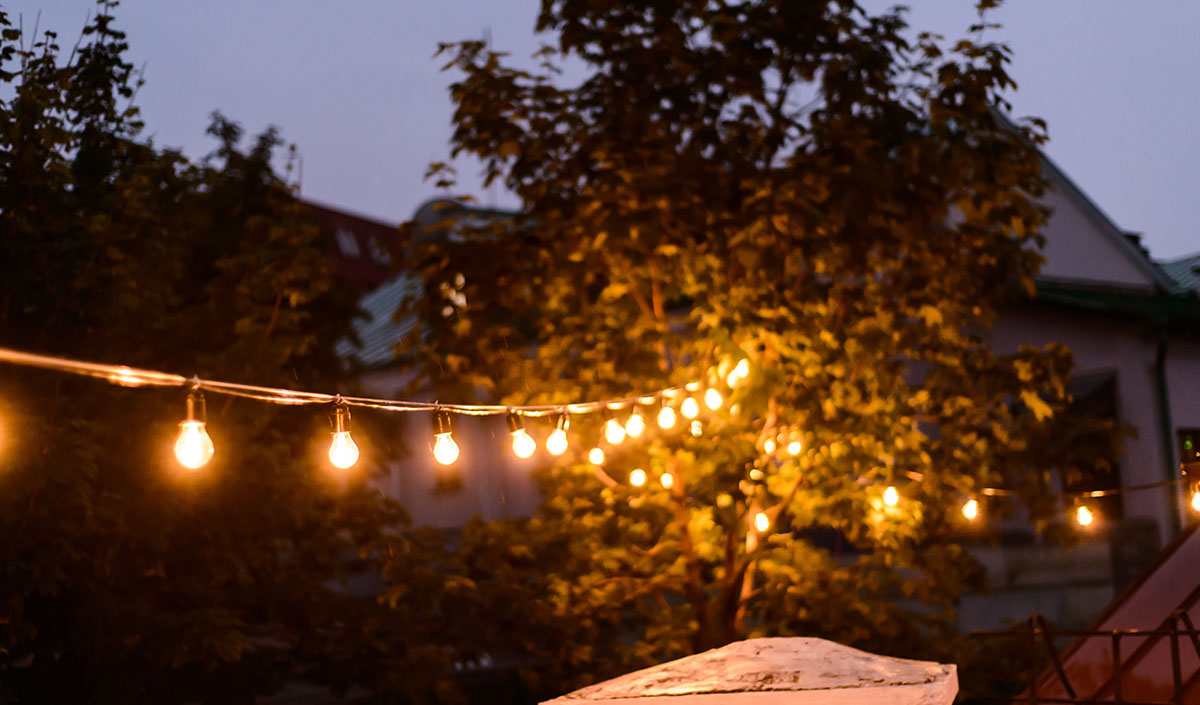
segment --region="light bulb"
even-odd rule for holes
[[[522,459],[532,457],[537,447],[536,441],[526,432],[524,428],[520,428],[512,433],[512,447],[515,455]]]
[[[568,446],[568,440],[566,431],[561,428],[556,428],[546,440],[546,449],[551,455],[558,456],[563,454],[566,450]]]
[[[440,463],[444,465],[449,465],[456,461],[459,457],[460,451],[450,432],[437,433],[433,452],[435,459]]]
[[[754,522],[755,523],[755,527],[759,532],[763,532],[769,529],[770,525],[770,521],[767,515],[763,511],[756,514]]]
[[[1200,489],[1193,492],[1191,500],[1191,508],[1195,511],[1200,512]]]
[[[698,420],[693,420],[690,425],[690,432],[693,437],[698,437],[702,435],[702,423]]]
[[[215,449],[204,422],[190,418],[180,423],[180,430],[174,446],[174,452],[179,463],[188,469],[197,469],[208,463],[214,455]]]
[[[644,470],[639,468],[634,470],[630,474],[630,484],[637,487],[643,486],[646,482],[647,476]]]
[[[547,439],[546,444],[547,450],[551,455],[558,456],[565,452],[568,446],[567,431],[569,427],[569,418],[568,414],[564,412],[558,418],[557,424],[555,429]]]
[[[602,465],[605,460],[605,455],[602,449],[598,447],[593,447],[588,454],[588,461],[594,465]]]
[[[624,428],[627,435],[632,438],[638,438],[644,431],[646,426],[644,418],[636,408],[626,422]]]
[[[729,374],[727,377],[727,385],[732,388],[737,386],[740,382],[748,376],[749,372],[749,365],[747,359],[742,359]]]
[[[329,451],[329,457],[332,464],[338,468],[347,469],[356,464],[360,454],[359,449],[348,431],[340,431],[332,434],[332,441]]]
[[[680,412],[686,419],[694,419],[699,413],[699,404],[693,397],[689,396],[681,403]]]
[[[610,418],[606,423],[605,428],[605,437],[608,442],[613,445],[619,445],[625,439],[626,431],[624,427],[614,418]]]
[[[669,430],[675,426],[677,417],[674,409],[669,406],[663,406],[657,417],[657,422],[660,427],[665,430]]]
[[[971,497],[962,507],[962,514],[967,520],[972,521],[978,517],[979,513],[979,506],[977,500]]]
[[[1076,510],[1076,520],[1079,525],[1085,527],[1091,525],[1095,519],[1093,512],[1085,505],[1079,505]]]
[[[797,440],[792,440],[787,445],[786,449],[789,454],[793,456],[798,455],[802,449],[802,445],[801,441]]]
[[[764,450],[767,454],[772,454],[775,452],[777,445],[775,440],[771,438],[767,438],[764,442],[763,446]]]
[[[663,487],[669,489],[673,487],[674,483],[674,479],[672,473],[663,473],[660,477],[660,481]]]
[[[708,408],[715,411],[720,408],[723,402],[722,396],[718,390],[714,388],[709,388],[705,393],[705,403]]]
[[[883,502],[889,506],[896,506],[899,501],[899,495],[895,486],[888,486],[883,493]]]

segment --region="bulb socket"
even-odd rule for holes
[[[186,399],[186,409],[187,421],[199,421],[206,424],[206,403],[203,393],[197,389],[193,389],[188,392]]]
[[[347,432],[350,430],[350,421],[351,415],[348,406],[343,402],[339,400],[335,404],[332,422],[334,433]]]
[[[435,410],[434,415],[434,423],[437,435],[447,434],[452,432],[452,426],[449,412],[440,408]]]
[[[523,429],[524,426],[519,414],[510,410],[507,419],[508,426],[510,433],[515,433]]]

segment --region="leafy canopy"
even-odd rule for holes
[[[169,451],[185,404],[179,390],[125,390],[93,381],[7,367],[0,370],[0,665],[0,702],[77,703],[247,702],[295,681],[346,690],[355,686],[429,699],[446,689],[454,652],[438,635],[439,623],[425,596],[440,593],[441,578],[425,567],[437,543],[404,532],[404,513],[356,479],[338,486],[321,454],[328,427],[322,413],[209,398],[208,419],[218,454],[199,474],[181,472]],[[209,129],[217,148],[199,164],[138,138],[141,126],[132,99],[138,83],[108,2],[102,2],[73,53],[60,51],[55,35],[24,36],[0,10],[0,344],[21,349],[281,386],[328,389],[343,379],[332,343],[346,332],[355,307],[333,276],[323,235],[307,219],[284,175],[274,169],[281,140],[273,129],[247,143],[238,125],[216,114]],[[413,587],[416,596],[392,607],[344,588],[351,571],[370,571],[389,555],[388,577]]]
[[[702,436],[653,429],[641,441],[609,449],[603,473],[594,472],[583,455],[601,435],[596,418],[574,419],[572,452],[539,474],[546,503],[530,521],[468,528],[464,556],[480,545],[475,576],[487,581],[502,570],[536,607],[516,620],[506,647],[536,655],[557,689],[751,635],[816,634],[878,651],[929,655],[953,624],[953,601],[980,573],[965,549],[959,506],[982,485],[1013,488],[1043,517],[1051,508],[1041,496],[1053,466],[1076,471],[1080,449],[1056,445],[1070,357],[1060,345],[997,355],[986,336],[1001,307],[1032,291],[1045,213],[1033,199],[1044,189],[1034,145],[1045,139],[1040,120],[1013,126],[997,115],[1010,88],[1008,48],[975,34],[948,47],[927,33],[910,40],[900,8],[873,16],[852,2],[544,0],[536,27],[557,41],[541,50],[539,71],[516,69],[479,41],[445,45],[455,110],[452,154],[479,158],[487,182],[501,181],[523,204],[513,224],[465,228],[473,238],[435,238],[415,228],[412,260],[424,286],[399,312],[414,317],[411,363],[443,396],[545,404],[615,397],[699,380],[724,392],[726,405],[704,419]],[[731,391],[723,380],[745,358],[751,374]],[[635,466],[648,470],[652,481],[635,489],[625,479]],[[890,483],[899,486],[901,502],[889,508],[880,497]],[[453,171],[438,163],[430,171],[444,186],[453,184]],[[760,511],[771,521],[765,532],[752,527]],[[794,437],[804,449],[793,457],[784,447]],[[670,490],[656,483],[663,472],[676,479]]]

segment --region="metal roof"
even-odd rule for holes
[[[1200,294],[1200,252],[1173,260],[1159,262],[1159,266],[1177,283],[1180,289],[1194,291]]]
[[[412,316],[396,320],[395,314],[402,300],[420,293],[420,280],[411,274],[400,274],[362,297],[359,304],[366,315],[353,323],[353,329],[359,341],[358,345],[348,339],[341,339],[335,346],[336,353],[344,359],[368,368],[376,368],[388,365],[398,357],[396,346],[413,328],[415,321]]]

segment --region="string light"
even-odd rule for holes
[[[657,417],[657,422],[661,429],[666,430],[672,429],[676,424],[677,420],[677,416],[674,408],[670,406],[668,401],[664,398],[662,408]]]
[[[350,432],[350,411],[343,403],[338,403],[335,407],[334,412],[332,440],[329,451],[329,459],[336,468],[347,469],[353,466],[358,460],[360,455],[359,448],[352,438]]]
[[[567,430],[569,427],[569,415],[564,411],[559,417],[555,430],[551,434],[547,439],[546,444],[546,448],[549,453],[554,456],[562,455],[566,451],[568,444]]]
[[[635,439],[641,436],[646,427],[645,420],[638,409],[635,407],[630,416],[625,423],[624,430],[629,437]]]
[[[672,474],[668,472],[664,472],[660,477],[660,482],[664,488],[669,489],[673,487],[674,483],[674,478]]]
[[[702,435],[702,423],[698,420],[693,420],[690,425],[690,432],[693,437],[698,437]]]
[[[711,410],[715,411],[721,407],[723,402],[723,398],[719,391],[715,388],[711,387],[706,390],[704,399],[706,406]]]
[[[186,401],[186,419],[179,424],[180,429],[174,445],[174,453],[179,463],[188,469],[199,469],[208,463],[214,455],[215,449],[212,441],[206,429],[205,416],[205,401],[202,393],[194,390],[189,392]],[[199,418],[197,418],[197,407],[199,407]]]
[[[1192,493],[1190,505],[1193,511],[1200,512],[1200,488],[1195,488]]]
[[[531,457],[536,450],[537,446],[536,442],[527,432],[524,427],[519,415],[514,412],[510,411],[508,415],[508,423],[510,432],[512,436],[512,447],[516,456],[523,459]]]
[[[610,416],[607,420],[605,426],[605,439],[612,445],[618,445],[622,443],[626,436],[626,430],[616,419]]]
[[[392,412],[433,411],[436,432],[433,453],[439,464],[448,465],[458,460],[461,451],[451,435],[451,414],[484,416],[508,413],[514,451],[520,457],[530,457],[536,450],[536,443],[524,430],[519,416],[526,414],[542,416],[559,411],[560,437],[546,442],[553,450],[561,441],[564,453],[568,420],[562,406],[443,405],[439,403],[373,398],[362,398],[184,377],[177,374],[32,354],[0,347],[0,361],[102,379],[114,384],[131,387],[163,386],[188,388],[187,417],[181,424],[174,446],[175,456],[182,466],[196,470],[211,461],[215,451],[205,420],[203,391],[277,404],[335,404],[329,460],[338,467],[352,467],[359,458],[358,448],[349,433],[349,406],[357,406]],[[651,395],[569,404],[571,413],[594,413],[636,404],[649,405],[661,398],[662,405],[656,420],[663,429],[674,428],[678,418],[669,401],[681,393],[698,392],[703,386],[695,380],[683,386],[664,389]],[[1090,492],[1056,493],[1059,497],[1075,498],[1074,519],[1081,526],[1090,526],[1102,517],[1082,500],[1188,483],[1191,509],[1200,513],[1200,485],[1185,478]],[[637,407],[623,426],[610,416],[605,425],[605,440],[616,446],[627,436],[638,436],[626,427],[645,428],[645,421]],[[742,358],[726,378],[732,386],[749,376],[749,362]],[[977,498],[971,496],[962,507],[963,517],[972,521],[982,514]],[[887,486],[882,499],[887,506],[896,506],[901,498],[895,486]],[[697,416],[700,409],[695,397],[686,395],[680,410]],[[800,454],[802,446],[798,433],[792,432],[785,448],[792,455]],[[715,411],[720,392],[710,387],[704,393],[705,404]],[[644,470],[638,469],[629,474],[632,486],[643,486],[648,479]],[[605,461],[604,451],[598,447],[589,450],[588,460],[597,466]],[[981,488],[980,493],[991,496],[1015,495],[1014,491],[1001,488]],[[778,449],[778,436],[764,439],[762,448],[770,455]],[[766,476],[756,468],[750,471],[750,478],[758,483]],[[665,488],[675,480],[669,473],[659,477]],[[693,418],[689,427],[698,436],[701,422]],[[920,473],[908,472],[909,478],[920,479]]]
[[[691,396],[687,396],[680,405],[680,414],[687,419],[693,419],[697,417],[700,411],[698,402]]]
[[[433,452],[435,458],[441,465],[449,465],[453,463],[459,458],[460,450],[452,435],[450,418],[448,412],[439,408],[435,413],[435,426],[437,430],[435,434],[435,441]]]
[[[770,526],[770,520],[766,513],[758,512],[755,517],[754,524],[757,531],[764,532],[768,530]]]

